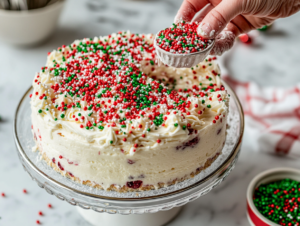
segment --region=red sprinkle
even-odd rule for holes
[[[239,37],[239,38],[242,42],[247,43],[249,40],[249,36],[246,34],[241,34]]]

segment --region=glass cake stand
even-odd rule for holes
[[[43,188],[50,194],[73,205],[78,207],[78,210],[87,221],[96,226],[119,225],[126,226],[128,225],[133,226],[143,224],[143,226],[155,226],[162,225],[166,223],[176,216],[180,209],[174,207],[180,207],[206,194],[221,183],[233,169],[237,160],[241,145],[244,128],[244,117],[241,105],[235,94],[227,84],[223,82],[231,96],[229,111],[227,134],[225,145],[219,157],[213,162],[211,166],[202,171],[193,178],[184,181],[168,187],[156,190],[137,192],[120,193],[111,191],[109,192],[93,188],[74,182],[58,173],[46,164],[38,153],[32,151],[35,145],[31,129],[31,112],[29,95],[32,91],[31,87],[29,88],[20,101],[15,114],[14,125],[14,136],[19,158],[24,168],[39,187]]]

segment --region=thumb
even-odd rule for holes
[[[202,36],[203,38],[210,39],[214,39],[226,26],[230,21],[242,12],[242,2],[244,1],[236,0],[223,0],[213,9],[207,14],[203,20],[199,25],[197,31],[198,35]]]

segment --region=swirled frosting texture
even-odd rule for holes
[[[78,40],[68,46],[63,46],[49,53],[46,65],[34,78],[31,104],[32,112],[33,130],[36,136],[40,151],[45,153],[64,173],[69,172],[77,177],[82,181],[90,181],[107,189],[113,184],[120,187],[132,185],[127,183],[136,180],[141,181],[140,186],[148,184],[157,187],[158,183],[168,183],[176,178],[182,178],[200,167],[222,149],[225,138],[225,131],[229,97],[221,82],[219,68],[212,56],[205,61],[191,69],[175,69],[161,64],[155,57],[152,35],[138,35],[127,32],[120,33],[98,38]]]

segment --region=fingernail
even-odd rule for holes
[[[209,23],[200,23],[200,24],[197,29],[197,31],[198,35],[199,35],[205,38],[214,38],[215,32],[216,31],[212,29]]]
[[[184,20],[183,19],[183,18],[181,14],[177,14],[174,19],[174,23],[178,23]]]
[[[180,20],[179,16],[176,15],[174,19],[174,23],[178,23]]]

